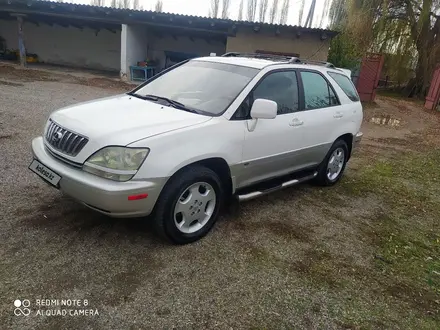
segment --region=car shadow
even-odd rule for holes
[[[97,239],[102,240],[114,240],[119,238],[133,242],[139,240],[155,245],[163,245],[165,241],[161,241],[153,231],[152,217],[134,218],[112,218],[90,209],[67,196],[61,194],[57,194],[51,199],[45,199],[41,201],[31,209],[30,208],[20,209],[16,210],[14,215],[19,221],[20,225],[37,229],[42,228],[53,231],[55,235],[74,235],[77,237],[83,237],[92,236]]]

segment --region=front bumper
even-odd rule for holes
[[[32,142],[32,150],[35,158],[61,176],[59,184],[60,190],[89,207],[104,214],[114,217],[136,217],[149,215],[152,211],[162,189],[166,182],[166,178],[156,178],[143,181],[137,180],[132,180],[125,182],[117,182],[102,178],[83,171],[59,160],[50,155],[46,149],[42,137],[37,137]],[[128,200],[128,196],[133,195],[144,194],[148,194],[147,199],[133,200]]]

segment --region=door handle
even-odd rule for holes
[[[297,118],[295,118],[288,124],[291,126],[295,127],[300,126],[304,124],[305,123]]]
[[[343,117],[343,113],[340,112],[336,112],[333,117],[336,118],[342,118]]]

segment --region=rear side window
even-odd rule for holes
[[[333,72],[327,72],[331,78],[335,80],[335,81],[339,86],[345,93],[351,101],[355,102],[359,101],[359,97],[357,92],[351,80],[346,76],[345,75]]]
[[[303,83],[304,91],[305,110],[319,109],[333,106],[339,104],[338,100],[332,88],[324,77],[318,73],[306,71],[301,71],[301,78]]]

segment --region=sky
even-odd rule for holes
[[[210,0],[163,0],[163,11],[165,12],[199,16],[208,16],[210,7]],[[298,25],[299,12],[301,0],[290,0],[289,14],[287,24],[292,25]],[[313,27],[319,27],[320,19],[324,6],[325,0],[316,0],[315,13]],[[239,6],[241,0],[230,0],[230,19],[237,19]],[[139,0],[140,4],[144,10],[154,10],[156,0]],[[304,11],[302,25],[304,25],[312,0],[305,0]],[[90,4],[92,0],[63,0],[66,2],[86,4]],[[327,23],[327,19],[324,19],[322,28],[325,28]],[[106,6],[110,6],[111,0],[106,0]],[[280,8],[284,0],[279,0],[279,6]],[[244,20],[246,17],[246,8],[243,12]],[[269,0],[269,8],[270,7],[273,0]],[[266,16],[268,18],[269,9],[268,10]],[[244,0],[246,5],[246,0]]]

